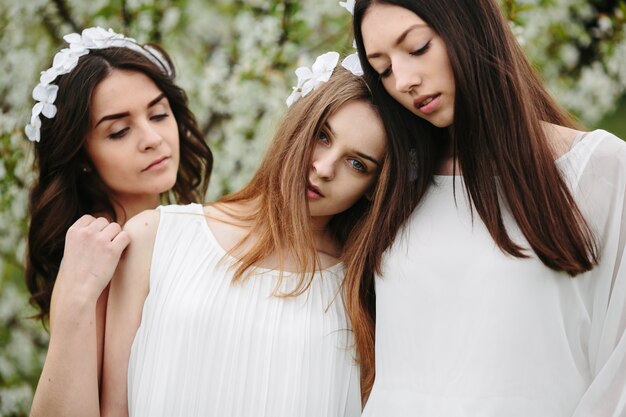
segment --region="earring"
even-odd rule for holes
[[[87,166],[83,166],[82,168],[82,172],[85,173],[89,173],[91,172],[91,168]]]

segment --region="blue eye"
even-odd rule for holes
[[[327,134],[322,130],[319,134],[318,136],[318,140],[323,143],[326,144],[330,143],[329,142],[329,138]]]
[[[367,166],[360,161],[355,159],[349,159],[348,162],[352,168],[360,172],[367,172]]]

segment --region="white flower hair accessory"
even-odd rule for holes
[[[308,67],[300,67],[296,69],[297,83],[292,92],[286,101],[288,108],[299,99],[306,96],[320,85],[329,80],[339,60],[339,53],[335,52],[327,52],[316,59],[310,70]]]
[[[54,56],[52,67],[41,73],[39,84],[34,88],[32,96],[36,103],[32,110],[30,122],[25,128],[26,137],[31,141],[40,142],[41,114],[50,120],[55,117],[57,109],[54,104],[58,91],[58,85],[51,84],[58,76],[70,73],[77,65],[80,57],[89,53],[89,50],[113,47],[124,47],[141,53],[162,69],[167,76],[172,76],[172,69],[162,55],[155,49],[148,46],[144,48],[133,39],[116,33],[111,29],[106,30],[100,27],[92,27],[83,30],[81,34],[73,33],[64,36],[64,40],[69,44],[69,48],[64,48]]]
[[[351,14],[353,15],[354,14],[355,0],[348,0],[344,2],[339,2],[339,5],[344,8]]]
[[[353,52],[355,53],[349,55],[342,61],[341,65],[355,75],[360,76],[365,75],[361,65],[360,59],[357,52]],[[356,41],[353,42],[353,47],[356,48]]]
[[[345,58],[342,62],[342,66],[350,71],[354,74],[361,77],[364,73],[360,61],[357,51]],[[355,0],[348,0],[344,2],[339,2],[339,5],[344,8],[352,15],[354,15]],[[353,46],[356,50],[356,42],[354,41]]]

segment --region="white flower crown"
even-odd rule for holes
[[[80,57],[89,53],[89,50],[113,47],[121,47],[130,49],[141,53],[162,69],[167,76],[172,76],[172,69],[159,51],[149,46],[142,47],[135,40],[116,33],[111,29],[106,30],[100,27],[93,27],[83,30],[81,34],[73,33],[64,36],[64,40],[69,44],[69,48],[64,48],[54,56],[52,68],[41,72],[39,84],[34,89],[32,95],[36,102],[32,110],[30,122],[25,128],[26,137],[31,141],[40,142],[41,114],[50,120],[55,117],[57,109],[54,104],[58,91],[58,85],[51,84],[58,76],[70,73],[77,65]]]

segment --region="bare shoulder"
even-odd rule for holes
[[[131,239],[131,243],[140,241],[145,242],[152,240],[155,238],[159,223],[160,217],[160,212],[154,208],[150,210],[146,210],[136,215],[127,221],[123,228],[129,235]]]

